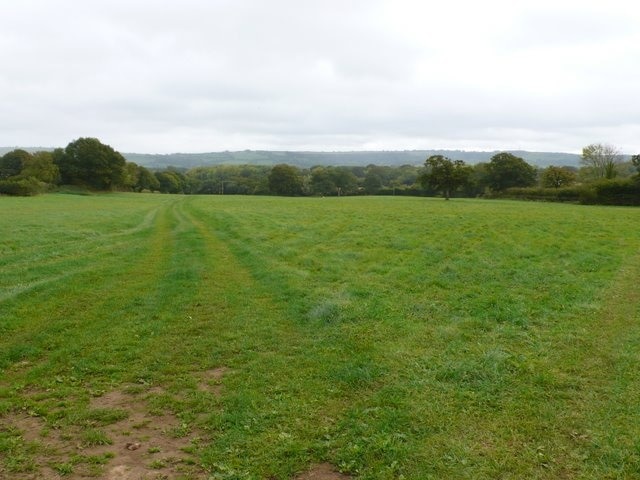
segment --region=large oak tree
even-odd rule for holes
[[[536,169],[521,158],[507,152],[502,152],[493,156],[486,167],[486,181],[491,189],[497,191],[502,191],[508,188],[517,187],[529,187],[536,184],[537,173]]]
[[[125,179],[125,160],[123,156],[108,145],[102,144],[98,139],[86,137],[78,139],[68,144],[61,155],[53,155],[59,167],[62,183],[67,184],[83,185],[99,190],[110,190],[123,186]]]
[[[457,189],[467,183],[471,174],[473,169],[465,164],[463,160],[452,160],[447,157],[440,155],[433,155],[425,161],[426,172],[420,176],[420,181],[424,188],[430,187],[440,191],[444,194],[445,200],[449,200],[451,194]]]

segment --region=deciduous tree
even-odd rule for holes
[[[576,176],[574,172],[566,168],[553,166],[550,166],[543,170],[541,177],[541,185],[546,188],[558,188],[568,186],[574,183],[576,179]]]
[[[302,194],[302,180],[298,168],[285,164],[279,164],[274,166],[268,176],[269,189],[274,194],[287,196],[294,196]]]
[[[312,168],[310,178],[310,187],[313,194],[318,195],[331,195],[336,193],[336,186],[327,167],[321,166]]]
[[[381,176],[373,172],[368,172],[364,178],[363,182],[363,186],[365,193],[370,194],[376,194],[382,187],[382,180]]]
[[[58,169],[53,163],[51,152],[38,152],[32,154],[20,149],[9,152],[0,158],[0,193],[12,195],[34,195],[46,191],[58,178]]]
[[[19,175],[23,168],[25,162],[31,158],[31,154],[24,150],[20,149],[15,149],[0,157],[0,180]]]
[[[464,161],[460,160],[453,161],[450,159],[441,155],[435,155],[428,158],[425,162],[426,172],[421,175],[420,182],[425,188],[429,187],[440,191],[444,194],[445,200],[449,200],[451,194],[458,188],[464,185],[468,180],[472,172],[472,168],[466,165]]]
[[[596,143],[587,146],[583,148],[581,162],[589,171],[592,177],[609,179],[614,178],[617,174],[617,166],[622,162],[622,156],[620,152],[615,146],[609,144]]]
[[[155,176],[158,182],[158,188],[161,193],[185,193],[186,183],[185,175],[173,169],[169,168],[163,171],[155,172]]]
[[[23,163],[23,168],[20,175],[25,178],[31,177],[48,184],[54,184],[58,182],[59,178],[59,170],[57,166],[54,162],[52,153],[47,151],[38,151],[28,157]]]
[[[138,166],[138,176],[137,183],[134,188],[137,191],[150,191],[159,190],[160,184],[154,173],[142,166]]]
[[[533,186],[536,182],[537,170],[521,158],[507,152],[503,152],[495,155],[491,158],[486,168],[486,175],[485,179],[489,187],[496,191],[502,191],[508,188],[515,187],[526,187]]]
[[[346,167],[332,167],[329,171],[333,182],[336,188],[336,193],[338,196],[351,194],[355,192],[357,188],[357,179],[353,173]]]
[[[122,186],[125,178],[125,160],[123,156],[108,145],[102,144],[97,138],[80,138],[68,144],[62,155],[55,154],[54,158],[58,163],[63,183],[85,185],[100,190],[109,190]]]

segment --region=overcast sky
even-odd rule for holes
[[[294,150],[450,149],[481,150],[515,149],[576,152],[589,143],[608,142],[628,153],[640,153],[640,3],[629,0],[532,1],[322,0],[0,0],[0,146],[63,146],[80,136],[93,136],[123,152],[158,153],[255,149]]]

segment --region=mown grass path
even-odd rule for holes
[[[178,434],[194,440],[190,451],[197,464],[181,474],[198,478],[291,478],[314,463],[327,462],[359,478],[633,478],[640,475],[638,381],[640,326],[636,283],[640,271],[638,211],[633,209],[501,202],[387,198],[298,199],[140,195],[69,196],[54,195],[29,199],[0,199],[0,253],[0,420],[0,474],[33,479],[45,468],[79,478],[92,460],[80,451],[51,452],[9,423],[18,415],[36,416],[44,427],[42,434],[59,436],[74,445],[107,422],[92,405],[92,399],[125,388],[146,399],[150,412],[173,414],[179,421]],[[219,391],[202,390],[202,374],[208,371],[225,372]],[[105,473],[116,460],[104,458],[93,471]]]

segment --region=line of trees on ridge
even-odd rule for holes
[[[471,165],[439,155],[428,157],[423,166],[407,165],[396,167],[373,165],[349,167],[319,166],[303,169],[285,164],[272,166],[256,165],[219,165],[182,169],[174,167],[154,171],[126,160],[118,151],[94,138],[78,138],[63,148],[32,153],[18,149],[0,156],[0,194],[17,195],[31,195],[54,190],[61,185],[72,185],[95,191],[125,191],[194,194],[228,194],[306,196],[387,195],[443,196],[447,200],[452,197],[498,197],[564,201],[580,201],[584,203],[613,203],[640,204],[640,155],[633,155],[628,163],[614,146],[604,144],[592,144],[583,149],[581,168],[554,165],[541,170],[508,152],[497,153],[489,161]],[[602,195],[616,199],[602,202]]]
[[[463,192],[469,184],[485,186],[482,196],[490,198],[512,198],[532,200],[561,201],[600,204],[640,205],[640,155],[632,155],[629,162],[623,162],[623,156],[616,147],[606,144],[592,144],[583,148],[581,160],[582,168],[550,166],[540,170],[530,165],[521,158],[505,152],[494,155],[488,163],[481,163],[472,167],[459,160],[454,160],[438,155],[430,157],[425,161],[425,170],[419,178],[423,186],[438,189],[447,201],[453,192]]]
[[[160,185],[155,174],[146,168],[126,161],[122,155],[111,147],[94,138],[80,138],[68,144],[66,148],[58,148],[52,151],[42,151],[31,153],[21,149],[13,150],[0,157],[0,194],[27,196],[54,190],[58,185],[72,185],[91,190],[104,191],[123,190],[127,191],[158,190]]]

